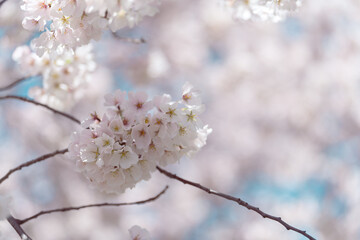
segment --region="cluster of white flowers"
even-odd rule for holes
[[[72,50],[78,47],[89,43],[91,39],[99,40],[101,36],[102,31],[109,28],[114,32],[125,27],[133,27],[146,16],[152,16],[156,14],[160,3],[159,0],[23,0],[22,8],[25,12],[25,17],[23,21],[24,29],[44,31],[38,38],[32,41],[32,46],[36,53],[41,56],[46,52],[53,54],[60,54],[65,50]]]
[[[140,180],[147,180],[151,177],[151,173],[156,169],[156,165],[166,166],[179,160],[184,155],[190,155],[202,147],[206,142],[207,136],[211,131],[207,125],[203,125],[198,116],[204,109],[198,92],[188,83],[184,85],[182,99],[178,101],[171,101],[170,95],[157,96],[150,100],[145,92],[129,92],[126,100],[126,92],[118,90],[113,94],[105,95],[106,112],[101,119],[95,112],[89,119],[82,122],[83,129],[79,132],[75,132],[69,147],[69,157],[76,162],[77,169],[85,175],[94,187],[106,192],[123,192],[128,188],[133,188]]]
[[[18,63],[23,76],[27,77],[41,75],[43,79],[43,87],[34,87],[30,90],[29,95],[38,101],[57,109],[64,110],[72,106],[82,95],[82,90],[87,83],[91,73],[95,70],[96,65],[93,59],[92,49],[91,44],[77,48],[74,52],[66,51],[52,58],[46,53],[41,57],[32,52],[28,46],[21,46],[16,49],[13,54],[13,59]]]
[[[150,233],[144,228],[139,227],[141,226],[135,225],[129,229],[129,233],[130,233],[131,240],[150,240],[151,238]]]
[[[301,5],[302,0],[222,0],[221,4],[222,4],[229,8],[233,11],[233,15],[235,19],[239,19],[246,20],[252,19],[269,20],[276,22],[283,20],[287,16],[289,12],[297,10]]]

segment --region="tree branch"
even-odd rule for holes
[[[45,108],[53,112],[53,113],[61,115],[79,124],[81,124],[81,122],[77,119],[69,114],[59,111],[46,105],[36,101],[23,97],[12,95],[6,95],[8,96],[4,96],[0,97],[0,101],[2,100],[13,99],[25,102],[32,103],[32,104],[40,106]]]
[[[23,77],[25,78],[21,78],[3,87],[0,87],[0,91],[3,91],[8,90],[24,81],[31,79],[28,77]],[[1,7],[1,2],[0,5]]]
[[[22,228],[20,225],[19,220],[14,218],[14,217],[10,215],[7,219],[7,220],[15,230],[18,234],[22,240],[31,240],[31,239]]]
[[[304,231],[292,226],[284,221],[279,217],[273,216],[264,212],[257,207],[253,206],[239,198],[234,197],[223,193],[217,192],[201,185],[201,184],[189,181],[189,180],[184,179],[157,166],[157,168],[160,172],[161,173],[168,177],[179,181],[185,184],[187,184],[193,186],[206,192],[210,194],[215,195],[228,200],[233,201],[246,208],[259,214],[264,218],[267,218],[277,222],[284,226],[287,230],[291,230],[301,234],[311,240],[316,240],[316,239]]]
[[[0,2],[0,8],[4,3],[8,0],[3,0],[1,1]]]
[[[72,207],[62,208],[44,211],[40,211],[40,212],[32,216],[22,220],[18,220],[19,224],[23,224],[40,216],[57,212],[65,212],[69,211],[78,210],[86,208],[99,207],[123,206],[132,205],[140,205],[151,202],[156,200],[167,191],[168,187],[167,185],[162,191],[155,196],[144,200],[134,202],[116,203],[104,203],[85,205],[76,207]]]
[[[67,152],[68,150],[69,149],[64,149],[62,150],[58,150],[54,152],[47,154],[41,156],[35,159],[24,163],[15,168],[12,169],[8,171],[8,173],[0,179],[0,184],[5,181],[8,177],[14,173],[14,172],[19,171],[23,168],[26,167],[30,166],[37,163],[45,160],[51,157],[55,156],[59,154],[63,154]]]

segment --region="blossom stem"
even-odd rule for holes
[[[19,78],[21,79],[16,80],[13,82],[3,87],[0,87],[0,91],[5,91],[10,89],[23,82],[27,80],[29,80],[32,78],[25,77],[23,78]],[[0,5],[1,7],[1,2]]]
[[[57,212],[65,212],[87,208],[98,207],[114,207],[121,206],[136,205],[140,205],[148,203],[156,200],[162,195],[166,192],[169,187],[165,186],[163,190],[159,193],[153,197],[149,198],[148,199],[134,202],[116,203],[103,203],[95,204],[85,205],[74,207],[70,207],[55,209],[45,211],[41,211],[38,213],[32,216],[22,220],[18,220],[19,224],[23,224],[40,216]]]
[[[311,240],[316,240],[316,239],[304,231],[294,227],[281,219],[281,217],[277,217],[266,213],[261,210],[257,207],[253,206],[239,198],[234,197],[223,193],[214,191],[209,188],[197,183],[184,179],[157,166],[157,168],[159,172],[168,177],[176,180],[188,185],[190,185],[208,193],[214,195],[224,198],[228,200],[233,201],[246,208],[259,214],[264,218],[267,218],[277,222],[284,226],[287,230],[295,231],[296,232],[306,237]]]
[[[19,220],[14,218],[14,217],[10,215],[7,219],[7,220],[15,230],[18,234],[22,240],[31,240],[31,239],[27,234],[22,228],[20,225],[20,224]]]
[[[28,167],[32,165],[50,158],[59,154],[63,154],[67,152],[68,150],[69,149],[64,149],[62,150],[58,150],[54,152],[47,154],[41,156],[37,158],[30,161],[24,163],[8,171],[7,174],[0,179],[0,184],[4,182],[7,178],[15,172],[20,170],[25,167]]]
[[[23,97],[12,95],[6,95],[8,96],[4,96],[0,97],[0,101],[2,100],[13,99],[25,102],[32,103],[32,104],[40,106],[45,108],[53,112],[53,113],[61,115],[79,124],[81,124],[81,122],[77,119],[69,114],[59,111],[46,105],[36,101]]]

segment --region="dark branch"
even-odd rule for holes
[[[120,40],[125,41],[129,43],[139,44],[143,44],[147,42],[146,41],[144,38],[132,38],[122,37],[113,32],[114,33],[112,33],[115,38]]]
[[[65,212],[69,211],[78,210],[86,208],[99,207],[107,207],[116,206],[114,207],[120,206],[135,205],[139,205],[151,202],[156,200],[167,191],[168,187],[167,185],[162,191],[155,196],[144,200],[134,202],[116,203],[107,203],[93,204],[80,206],[76,207],[72,207],[62,208],[44,211],[42,211],[30,217],[23,220],[18,220],[18,221],[20,225],[25,223],[40,216],[57,212]]]
[[[8,0],[3,0],[1,1],[0,2],[0,8],[4,3]]]
[[[0,91],[3,91],[8,90],[17,85],[23,82],[24,81],[28,80],[31,78],[23,77],[25,78],[21,78],[11,83],[6,86],[2,87],[0,87]],[[1,2],[0,5],[1,7]]]
[[[0,97],[0,101],[2,100],[13,99],[17,100],[34,104],[45,108],[53,112],[53,113],[61,115],[79,124],[81,123],[79,120],[69,114],[59,111],[46,105],[35,101],[27,98],[13,95],[6,95],[8,96],[4,96]]]
[[[15,217],[9,216],[7,219],[7,220],[15,230],[18,234],[22,240],[31,240],[31,239],[21,227],[18,219],[13,218]]]
[[[193,186],[202,190],[210,194],[218,196],[237,203],[242,206],[261,215],[263,218],[267,218],[275,221],[283,225],[287,230],[291,230],[299,233],[311,240],[316,240],[315,238],[308,234],[304,231],[292,226],[284,221],[279,217],[273,216],[264,212],[257,207],[253,206],[239,198],[234,197],[223,193],[217,192],[201,185],[201,184],[189,181],[180,177],[161,168],[157,166],[157,168],[160,172],[168,177],[179,181],[185,184],[187,184]]]
[[[0,179],[0,184],[3,182],[11,175],[15,172],[18,171],[20,171],[22,168],[27,167],[50,158],[59,154],[63,154],[67,152],[69,150],[67,149],[62,149],[64,150],[59,150],[52,153],[46,154],[35,159],[24,163],[15,168],[12,169],[8,171],[8,173]]]

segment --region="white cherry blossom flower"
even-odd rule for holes
[[[150,234],[147,230],[136,225],[129,229],[129,233],[130,233],[131,240],[151,240]]]
[[[129,179],[131,183],[133,183],[138,182],[141,178],[143,174],[142,175],[142,170],[140,166],[138,165],[132,165],[132,166],[124,170],[124,173],[127,179]]]
[[[157,113],[155,114],[154,114],[151,120],[150,130],[153,136],[154,135],[161,137],[159,138],[163,138],[166,136],[167,132],[167,126],[168,124],[166,115],[163,113]]]
[[[100,154],[99,149],[99,148],[96,144],[90,143],[92,144],[88,144],[86,147],[81,149],[80,152],[80,157],[82,161],[86,163],[89,162],[94,162],[98,160]]]
[[[135,114],[131,111],[126,111],[123,113],[122,122],[123,120],[123,125],[125,130],[129,130],[132,127],[136,120],[136,118]]]
[[[130,92],[129,94],[129,98],[128,107],[130,111],[132,111],[136,113],[145,113],[149,111],[152,107],[152,103],[151,101],[147,101],[148,97],[146,93],[144,92],[135,92],[137,93]]]
[[[36,30],[43,31],[46,23],[46,20],[40,18],[36,19],[28,17],[25,17],[22,22],[22,26],[27,30],[32,31]]]
[[[146,152],[151,140],[151,139],[150,135],[148,131],[148,127],[144,124],[138,124],[132,128],[132,132],[131,135],[132,137],[135,141],[136,147],[140,149],[144,149]]]
[[[124,182],[125,184],[125,176],[122,170],[118,168],[116,169],[108,172],[105,176],[106,182],[107,192],[117,192],[118,186],[123,184]]]
[[[199,90],[194,89],[194,87],[188,82],[186,82],[183,87],[182,99],[186,105],[194,105],[196,106],[201,105],[201,101],[200,94]]]
[[[97,146],[98,147],[100,152],[103,152],[108,153],[112,151],[113,150],[113,146],[115,142],[114,138],[111,137],[105,133],[103,133],[101,137],[96,138],[94,141]]]
[[[126,169],[130,167],[138,162],[138,158],[137,154],[135,154],[129,146],[125,146],[121,151],[117,151],[114,155],[119,162],[120,167],[124,169]]]
[[[126,96],[126,92],[120,90],[116,90],[112,95],[112,93],[105,95],[105,104],[103,105],[107,106],[122,107],[124,106],[124,104]]]
[[[144,160],[139,160],[138,165],[141,169],[142,173],[142,179],[145,180],[149,180],[151,177],[151,173],[156,170],[156,165],[154,161]]]
[[[123,133],[124,129],[123,120],[122,122],[121,118],[114,118],[116,119],[112,120],[109,126],[113,132],[115,134],[119,134]]]

